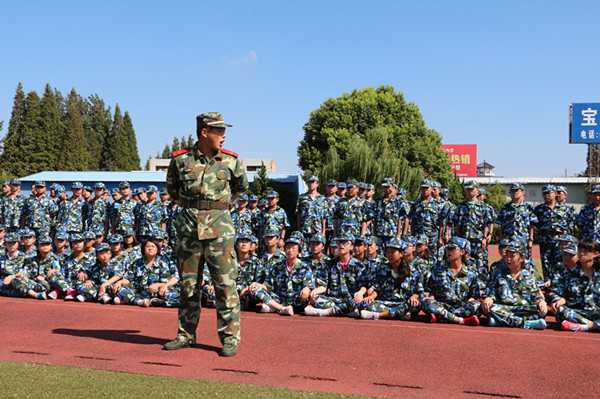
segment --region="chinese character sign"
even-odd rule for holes
[[[445,144],[440,147],[448,154],[452,167],[452,173],[456,173],[459,177],[477,177],[477,145],[473,144],[463,145],[453,145]]]
[[[570,143],[600,143],[600,130],[598,126],[600,119],[599,111],[600,109],[600,103],[571,103],[570,128]]]

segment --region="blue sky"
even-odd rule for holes
[[[419,107],[428,127],[439,131],[445,144],[478,144],[478,160],[492,163],[498,176],[548,177],[572,175],[585,169],[587,145],[568,143],[568,104],[575,102],[600,102],[599,58],[600,2],[583,1],[504,1],[500,2],[460,1],[187,1],[162,2],[142,1],[23,1],[0,1],[0,33],[0,120],[5,120],[5,135],[17,83],[22,81],[25,91],[35,90],[41,95],[47,82],[65,94],[73,87],[83,96],[96,93],[114,108],[115,102],[132,115],[142,164],[176,137],[195,133],[195,115],[208,111],[220,111],[231,125],[225,147],[240,153],[240,157],[275,159],[279,172],[298,172],[296,149],[303,136],[302,127],[311,113],[325,100],[359,88],[390,85]]]

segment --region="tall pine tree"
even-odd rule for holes
[[[81,171],[88,170],[89,160],[88,143],[85,136],[81,115],[79,108],[79,100],[74,87],[68,96],[66,101],[67,111],[66,124],[61,147],[62,155],[62,160],[60,170]]]
[[[24,124],[25,102],[25,95],[22,84],[19,82],[15,93],[11,115],[8,125],[6,136],[2,138],[2,152],[0,155],[0,168],[4,171],[13,176],[22,177],[17,172],[17,164],[19,161],[19,150],[18,143],[22,134],[23,124]]]
[[[87,125],[85,122],[84,127],[88,141],[88,147],[90,155],[90,170],[110,170],[107,164],[106,153],[106,142],[107,138],[110,134],[111,122],[111,116],[110,107],[107,107],[102,99],[96,94],[88,97]]]
[[[62,110],[62,99],[58,97],[56,92],[47,82],[41,101],[41,120],[42,128],[38,133],[36,140],[39,147],[39,151],[33,155],[34,162],[39,167],[39,171],[56,170],[60,170],[61,158],[62,158],[61,139],[64,134],[64,130]]]
[[[137,143],[132,121],[128,111],[125,112],[123,119],[123,131],[126,143],[127,143],[127,151],[126,158],[127,162],[125,170],[140,170],[140,160],[138,152]]]

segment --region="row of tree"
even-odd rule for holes
[[[117,103],[113,112],[96,93],[86,98],[79,95],[74,89],[65,97],[56,89],[47,84],[41,98],[35,91],[30,91],[26,95],[20,82],[16,90],[12,111],[5,136],[0,141],[0,171],[6,176],[20,177],[44,171],[128,171],[141,169],[135,133],[130,115],[126,110],[124,115]]]

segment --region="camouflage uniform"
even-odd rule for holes
[[[217,314],[217,328],[221,342],[236,345],[240,343],[240,305],[235,283],[238,271],[233,238],[235,231],[229,210],[229,204],[233,202],[249,188],[246,174],[236,154],[226,150],[220,150],[210,159],[195,146],[175,152],[168,169],[167,178],[167,189],[172,199],[179,202],[183,207],[175,223],[178,233],[177,265],[181,279],[181,294],[179,312],[179,327],[178,336],[189,341],[195,340],[196,329],[200,315],[200,294],[202,282],[202,271],[207,262],[215,290]],[[221,114],[214,113],[197,116],[199,122],[215,116],[222,121]]]
[[[326,223],[326,230],[325,234],[326,240],[326,246],[330,246],[329,245],[333,238],[334,228],[334,224],[333,220],[335,219],[334,213],[338,203],[340,199],[336,194],[331,197],[324,197],[325,201],[325,215],[327,220]]]
[[[474,261],[480,278],[483,282],[487,281],[488,274],[487,253],[487,249],[482,249],[482,241],[484,238],[484,228],[493,221],[487,204],[477,199],[472,204],[465,200],[458,205],[454,214],[455,236],[469,240],[471,247],[471,257]]]
[[[505,238],[510,241],[517,239],[527,242],[530,237],[530,229],[532,225],[538,223],[538,220],[533,208],[530,204],[523,202],[519,205],[516,205],[512,202],[507,202],[501,209],[494,223],[501,226],[503,238]]]
[[[18,251],[12,258],[6,253],[0,257],[0,293],[10,296],[24,297],[29,289],[25,285],[25,290],[22,283],[26,282],[27,278],[13,278],[10,284],[4,284],[4,280],[7,276],[14,275],[20,272],[24,273],[26,276],[30,273],[24,268],[26,257],[24,253]]]
[[[260,227],[264,237],[264,232],[271,229],[276,229],[280,234],[285,229],[290,229],[290,224],[287,215],[284,209],[278,206],[273,210],[266,209],[261,212],[260,217]]]
[[[156,257],[151,266],[146,266],[146,257],[139,257],[132,264],[129,271],[127,271],[123,277],[131,282],[123,287],[116,294],[128,304],[135,304],[140,300],[156,298],[164,300],[166,306],[170,307],[175,306],[179,303],[179,283],[169,287],[163,297],[159,296],[159,290],[154,293],[150,293],[149,287],[153,284],[158,283],[167,283],[173,276],[179,280],[179,276],[177,269],[173,263],[168,263],[163,257]]]
[[[510,271],[503,261],[502,264],[491,273],[486,289],[483,295],[484,299],[488,297],[492,298],[494,301],[490,308],[490,312],[485,314],[489,318],[493,318],[497,321],[499,326],[503,326],[524,328],[526,321],[540,319],[537,303],[544,299],[541,296],[535,276],[526,268],[522,270],[516,279],[513,279]]]
[[[165,219],[166,221],[167,216],[164,212],[164,208],[160,201],[155,200],[153,203],[145,202],[147,203],[140,204],[136,216],[136,220],[139,224],[139,228],[138,235],[141,237],[151,236],[156,231],[162,230],[162,224]]]
[[[253,214],[250,210],[246,208],[243,213],[240,213],[238,209],[234,210],[231,215],[236,233],[239,233],[245,231],[252,231],[252,218]]]
[[[337,234],[339,236],[346,234],[351,234],[355,236],[361,235],[362,225],[365,215],[363,214],[365,201],[360,198],[356,197],[350,200],[343,198],[337,203],[334,215],[338,225]]]
[[[95,232],[95,233],[100,231],[103,232],[106,230],[107,220],[110,207],[110,203],[108,199],[102,197],[99,199],[92,199],[88,205],[88,215],[87,226],[88,230]]]
[[[37,237],[41,234],[49,234],[52,226],[52,216],[58,212],[58,207],[55,201],[47,194],[45,194],[40,197],[30,197],[25,201],[24,210],[24,216],[25,226],[35,232]]]
[[[295,312],[302,312],[308,303],[308,300],[302,301],[300,298],[300,293],[306,286],[311,290],[315,288],[314,275],[308,263],[301,260],[297,259],[290,273],[287,269],[287,263],[285,260],[275,265],[270,272],[264,282],[266,290],[258,286],[253,289],[253,295],[262,303],[267,304],[274,300],[284,306],[293,306]]]
[[[360,288],[358,282],[360,273],[363,268],[363,263],[352,257],[344,268],[340,265],[340,261],[337,257],[330,260],[328,267],[321,268],[316,276],[316,285],[326,287],[326,291],[322,294],[316,296],[313,307],[323,309],[332,309],[334,315],[346,314],[354,310],[356,307],[353,301],[353,296]]]
[[[600,243],[600,210],[596,210],[594,204],[587,204],[582,207],[579,214],[577,215],[575,224],[581,231],[581,238],[588,238]]]
[[[21,226],[21,221],[25,203],[25,198],[20,194],[13,198],[11,195],[5,197],[2,203],[2,222],[7,232],[15,232],[19,230]]]
[[[61,268],[60,261],[57,255],[51,252],[45,259],[41,258],[38,253],[33,257],[26,258],[24,268],[30,271],[31,277],[36,283],[41,285],[44,291],[48,292],[61,287],[51,284],[50,278],[46,275],[49,271],[54,270],[60,271]],[[38,276],[45,278],[41,281],[37,281]],[[37,292],[42,292],[42,290],[33,289]],[[69,288],[65,287],[65,291]]]
[[[409,218],[414,224],[414,231],[411,231],[411,235],[415,236],[419,234],[423,234],[427,236],[428,240],[428,244],[431,251],[435,251],[437,247],[439,217],[441,210],[440,203],[431,199],[427,202],[425,202],[420,198],[412,203]]]
[[[381,313],[389,310],[392,319],[409,319],[419,313],[421,308],[412,306],[408,303],[408,299],[414,294],[422,295],[423,286],[418,272],[414,271],[407,276],[399,285],[398,282],[398,276],[394,272],[389,262],[374,270],[375,274],[371,280],[374,284],[370,287],[377,291],[377,296],[375,300],[366,306],[366,310]]]
[[[374,235],[380,239],[382,243],[386,243],[392,238],[397,236],[399,220],[401,220],[401,211],[405,219],[407,215],[402,212],[399,199],[392,197],[389,200],[383,197],[376,200],[367,216],[367,220],[372,220],[375,226]]]
[[[122,198],[113,203],[109,211],[109,215],[113,225],[113,229],[115,233],[122,234],[126,231],[135,229],[135,209],[138,203],[136,200],[131,197],[127,199]]]
[[[453,275],[447,262],[434,267],[429,277],[424,285],[424,293],[429,293],[433,295],[434,299],[425,297],[421,301],[421,307],[426,314],[434,314],[443,320],[452,321],[454,316],[461,317],[468,317],[479,314],[480,307],[480,303],[476,301],[467,301],[471,298],[479,299],[479,286],[477,274],[475,271],[467,267],[463,266],[456,276]]]
[[[60,275],[56,273],[50,276],[49,280],[54,284],[60,286],[58,283],[58,279],[64,276],[65,281],[68,282],[70,287],[74,287],[78,281],[79,283],[78,277],[79,273],[85,270],[88,270],[95,261],[95,257],[87,254],[83,256],[80,260],[77,260],[74,254],[72,253],[66,257],[62,263],[62,267]],[[65,291],[62,287],[60,288]]]
[[[257,282],[262,284],[266,278],[265,269],[256,256],[250,255],[243,264],[239,264],[238,269],[237,290],[239,294],[243,288],[249,287],[252,282]],[[259,303],[258,299],[253,296],[251,292],[248,289],[240,298],[242,310],[251,310],[255,305]]]
[[[76,288],[79,293],[89,300],[98,299],[98,293],[100,286],[110,279],[116,276],[121,277],[123,272],[121,263],[117,259],[111,258],[106,266],[103,266],[100,261],[98,261],[83,271],[87,276],[87,280],[79,281],[76,284]],[[106,293],[113,297],[112,285],[106,285]],[[86,288],[83,284],[88,280],[91,280],[93,284],[91,288]]]
[[[86,230],[86,223],[88,215],[88,205],[82,197],[77,198],[77,200],[67,199],[61,203],[56,218],[56,230],[62,230],[71,233],[81,233]]]
[[[544,280],[548,281],[551,277],[551,264],[552,252],[557,240],[558,236],[564,234],[570,234],[575,220],[571,219],[569,215],[569,211],[567,205],[556,202],[554,207],[550,208],[547,204],[543,203],[534,208],[534,212],[538,220],[540,253],[541,257]]]
[[[260,256],[260,263],[264,266],[266,275],[270,275],[272,269],[276,265],[286,260],[286,254],[278,248],[273,255],[269,257],[269,256],[266,252]]]
[[[312,236],[317,233],[323,233],[323,220],[327,218],[328,208],[325,197],[319,193],[313,198],[310,194],[304,193],[298,197],[296,208],[296,213],[300,218],[300,224],[297,229],[302,232],[305,237],[306,241],[310,241]]]
[[[166,213],[167,217],[166,221],[165,230],[169,237],[169,244],[174,247],[177,243],[177,231],[175,227],[175,221],[180,213],[182,208],[178,206],[176,202],[170,200],[166,206]]]

